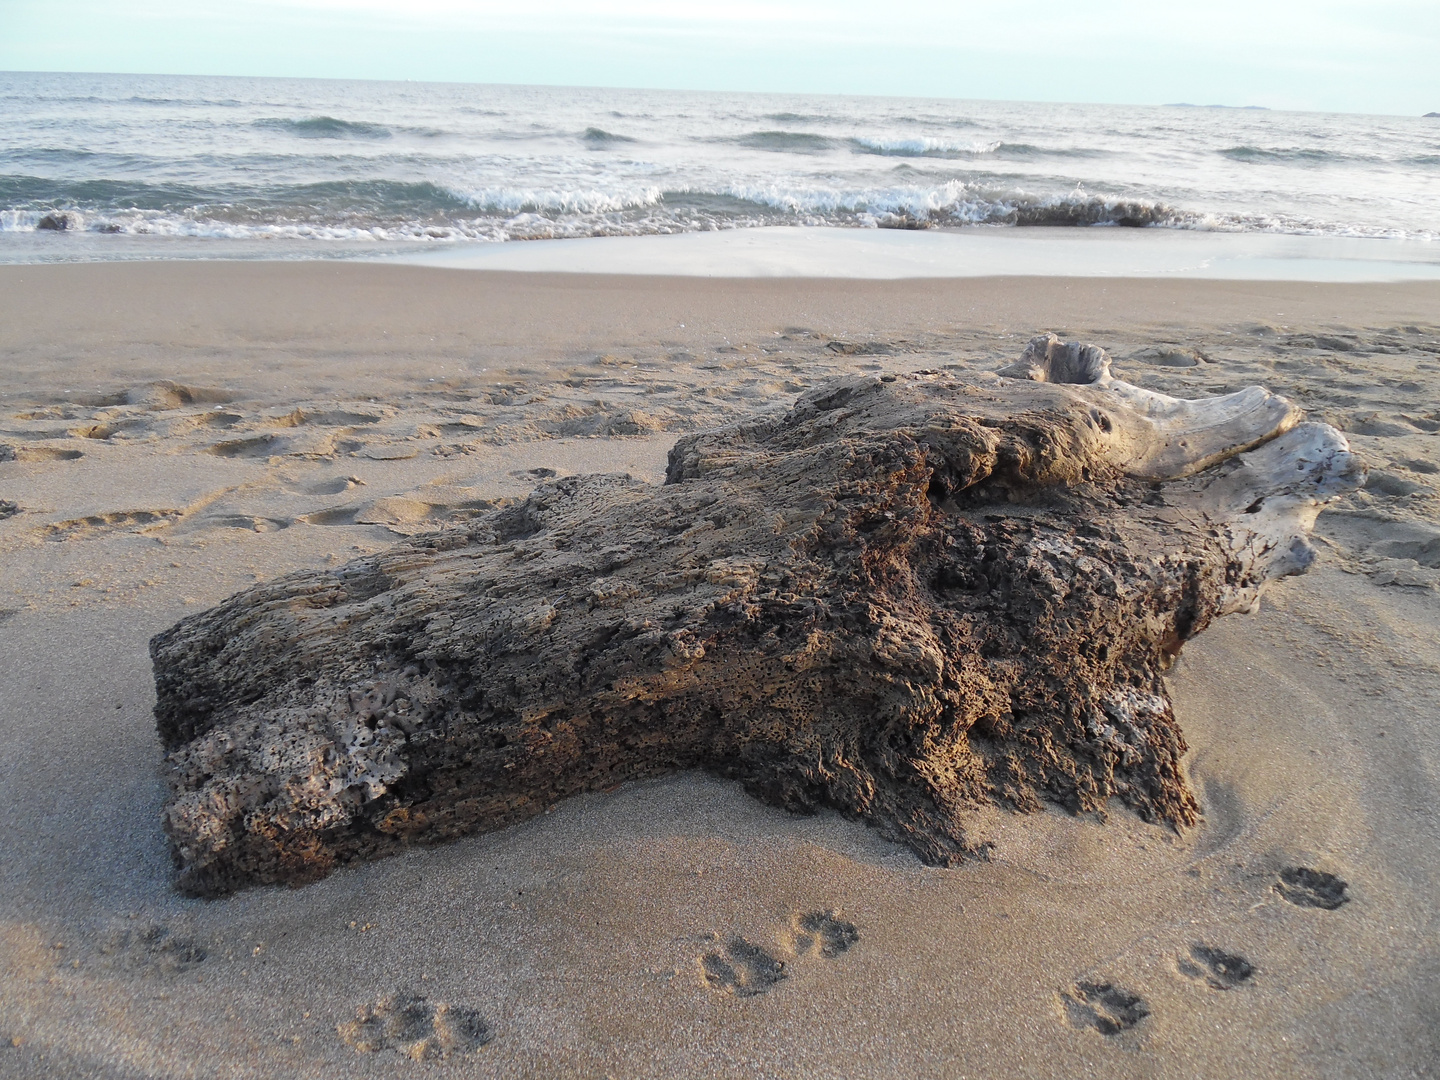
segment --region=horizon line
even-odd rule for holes
[[[358,76],[260,75],[142,71],[101,71],[66,69],[0,69],[0,76],[19,75],[67,75],[105,77],[229,79],[326,82],[330,83],[363,82],[408,85],[541,88],[563,90],[606,90],[638,92],[786,97],[847,98],[882,100],[928,100],[1036,105],[1076,105],[1129,108],[1167,108],[1214,109],[1319,115],[1366,116],[1420,119],[1437,117],[1436,113],[1399,113],[1285,108],[1254,104],[1234,105],[1219,103],[1203,104],[1180,101],[1155,102],[1031,99],[994,97],[954,97],[945,95],[847,93],[820,91],[728,90],[610,84],[575,84],[536,82],[494,82],[450,80],[380,78]]]

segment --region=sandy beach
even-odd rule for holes
[[[1420,1077],[1440,1075],[1440,355],[1440,282],[1362,283],[1093,278],[765,279],[506,272],[313,261],[0,266],[0,725],[7,751],[0,759],[0,1077],[137,1077]],[[685,773],[569,800],[528,824],[341,870],[305,888],[256,888],[210,902],[179,895],[159,819],[166,792],[148,647],[150,636],[262,579],[347,560],[525,496],[541,476],[618,471],[658,484],[679,435],[789,404],[814,383],[848,373],[995,371],[1046,330],[1108,349],[1122,379],[1186,398],[1262,384],[1343,431],[1370,466],[1370,482],[1320,515],[1318,565],[1269,589],[1259,614],[1227,616],[1186,648],[1169,681],[1204,821],[1183,833],[1145,823],[1120,807],[1099,817],[992,811],[993,858],[939,870],[838,814],[792,817],[707,774]],[[413,1061],[353,1037],[358,1014],[407,994],[480,1018],[487,1040],[441,1060]],[[783,961],[784,976],[752,995],[707,980],[706,960],[740,937]],[[816,941],[814,915],[855,929],[839,949]],[[1133,1001],[1098,1000],[1086,987],[1120,986]]]

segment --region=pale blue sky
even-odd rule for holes
[[[0,69],[292,76],[905,95],[1087,102],[1260,104],[1283,108],[1410,114],[1440,110],[1440,0],[1220,0],[1184,4],[1162,0],[1030,0],[1024,3],[915,0],[739,0],[735,3],[640,0],[246,0],[0,0]]]

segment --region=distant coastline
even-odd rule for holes
[[[1232,109],[1270,111],[1270,107],[1257,105],[1236,106],[1220,104],[1202,105],[1186,102],[1167,103],[1166,107],[1220,109]]]

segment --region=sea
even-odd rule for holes
[[[348,257],[531,241],[726,231],[778,226],[880,230],[1055,228],[1168,230],[1390,239],[1428,243],[1440,238],[1440,118],[1307,113],[1212,107],[1201,103],[1142,106],[396,82],[0,72],[0,262],[166,257]]]

